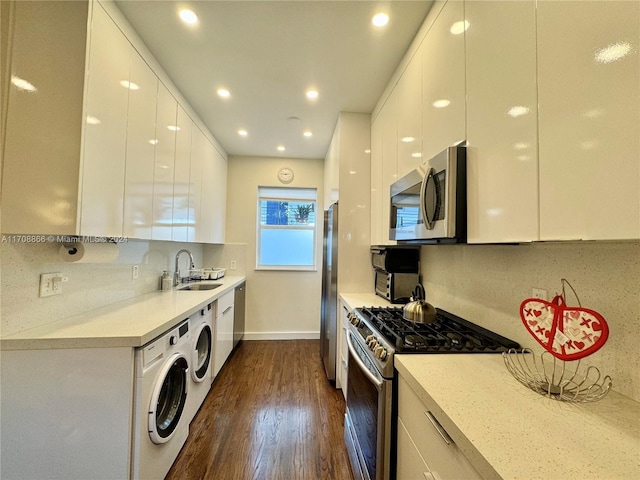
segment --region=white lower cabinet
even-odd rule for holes
[[[427,405],[417,396],[403,377],[398,376],[398,407],[397,480],[452,480],[456,479],[475,480],[480,480],[481,476],[473,467],[440,423],[438,416],[440,411],[436,404]]]
[[[346,401],[348,380],[348,357],[347,334],[349,322],[349,308],[340,301],[340,323],[338,331],[338,347],[336,368],[337,372],[336,387],[341,389]]]
[[[215,337],[214,348],[214,364],[212,380],[217,376],[233,349],[234,306],[234,298],[235,292],[232,290],[217,299],[217,304],[214,339]]]

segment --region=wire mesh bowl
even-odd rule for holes
[[[514,349],[510,349],[502,354],[507,369],[519,382],[536,392],[547,397],[561,401],[576,402],[591,402],[600,400],[608,394],[612,386],[612,380],[609,375],[603,376],[598,368],[590,366],[580,372],[580,360],[570,362],[557,359],[546,351],[537,356],[531,349],[525,348],[520,351]]]

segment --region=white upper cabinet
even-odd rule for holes
[[[175,160],[176,134],[177,127],[177,102],[165,86],[159,81],[157,102],[155,160],[154,166],[153,211],[152,240],[171,240],[173,216],[173,191]]]
[[[200,208],[200,226],[197,232],[196,241],[207,243],[224,243],[226,213],[226,173],[227,169],[226,160],[216,149],[212,143],[205,138],[204,143],[204,153],[202,171],[202,182]]]
[[[201,210],[203,166],[205,154],[205,144],[206,140],[205,136],[197,126],[193,124],[192,133],[190,167],[188,221],[188,241],[193,242],[200,242],[204,235],[201,233],[202,227],[202,214]]]
[[[135,51],[131,57],[130,80],[137,88],[129,90],[128,117],[126,143],[126,162],[124,204],[124,217],[123,236],[142,239],[150,239],[153,215],[151,198],[153,194],[154,157],[155,147],[156,101],[158,86],[158,79],[151,69]]]
[[[397,242],[389,239],[390,199],[390,187],[398,178],[398,172],[397,121],[397,91],[395,88],[389,96],[386,101],[378,116],[381,123],[382,141],[382,193],[381,197],[382,203],[382,236],[380,244],[396,244]]]
[[[17,80],[6,85],[3,77],[2,88],[8,88],[8,107],[2,116],[6,121],[3,141],[2,196],[2,232],[18,234],[51,234],[72,235],[78,232],[78,206],[83,105],[83,96],[88,19],[90,12],[87,5],[80,2],[23,2],[12,2],[13,33],[7,47],[10,54],[10,77]],[[64,68],[54,67],[61,58],[60,52],[64,52]]]
[[[422,106],[422,56],[419,50],[409,62],[396,87],[397,93],[397,110],[398,116],[397,121],[398,177],[404,176],[422,163]]]
[[[448,1],[443,6],[441,2],[434,3],[425,23],[433,22],[419,49],[422,56],[422,153],[424,161],[431,158],[446,148],[465,140],[465,78],[464,1]]]
[[[178,105],[177,121],[175,163],[175,167],[173,187],[173,208],[172,241],[188,242],[189,202],[189,190],[191,159],[191,153],[192,131],[193,127],[191,118],[187,114],[182,106]]]
[[[154,59],[142,57],[133,46],[143,44],[111,4],[94,1],[51,1],[44,2],[12,2],[12,34],[7,45],[7,68],[13,81],[5,84],[8,96],[3,144],[2,201],[3,208],[2,229],[3,233],[109,236],[147,239],[193,241],[196,234],[187,227],[196,212],[191,207],[201,201],[203,142],[199,146],[199,163],[191,158],[191,129],[193,122],[181,106],[178,119],[178,103],[173,93],[158,80],[159,67],[153,72]],[[216,171],[208,174],[212,184],[204,187],[220,192],[226,189],[226,162],[216,161]],[[225,202],[216,201],[214,224],[224,224]],[[223,229],[209,235],[217,242],[224,237]],[[195,162],[197,170],[192,177],[191,165]],[[123,25],[130,38],[120,29]]]
[[[538,178],[535,1],[502,2],[486,1],[465,2],[466,38],[466,52],[468,212],[468,243],[524,242],[538,240]]]
[[[130,82],[130,65],[133,48],[99,4],[95,2],[91,26],[91,38],[89,54],[88,77],[85,99],[85,130],[81,188],[81,219],[80,232],[84,235],[109,236],[121,236],[123,232],[123,213],[128,100],[130,89],[137,87]]]
[[[556,2],[540,1],[538,5],[538,55],[540,183],[540,240],[558,240],[639,239],[640,233],[640,3],[636,1],[600,2]]]
[[[370,200],[371,204],[371,244],[376,245],[385,244],[389,239],[388,228],[385,232],[384,227],[390,222],[383,222],[383,197],[385,197],[383,190],[382,174],[383,164],[382,144],[383,140],[382,131],[382,123],[381,116],[377,115],[371,125],[371,164],[370,168],[371,184]],[[389,195],[387,194],[387,200]]]

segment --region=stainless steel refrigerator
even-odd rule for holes
[[[327,377],[331,381],[335,381],[336,375],[337,316],[338,306],[337,277],[338,231],[338,204],[334,203],[324,214],[323,261],[323,273],[321,309],[320,344],[320,354],[323,361]]]

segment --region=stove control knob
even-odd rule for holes
[[[365,342],[368,347],[370,347],[373,341],[374,343],[375,339],[374,335],[368,335],[370,336],[366,337]]]
[[[350,314],[349,319],[350,323],[357,327],[359,325],[360,321],[358,317],[354,314]]]
[[[374,353],[377,358],[381,360],[383,360],[387,357],[387,353],[385,348],[383,346],[379,346],[375,349]]]
[[[379,344],[376,338],[374,337],[371,342],[370,341],[369,347],[371,351],[375,351],[375,350],[379,345]]]
[[[383,349],[380,355],[380,360],[386,360],[388,356],[388,353],[386,349]]]

